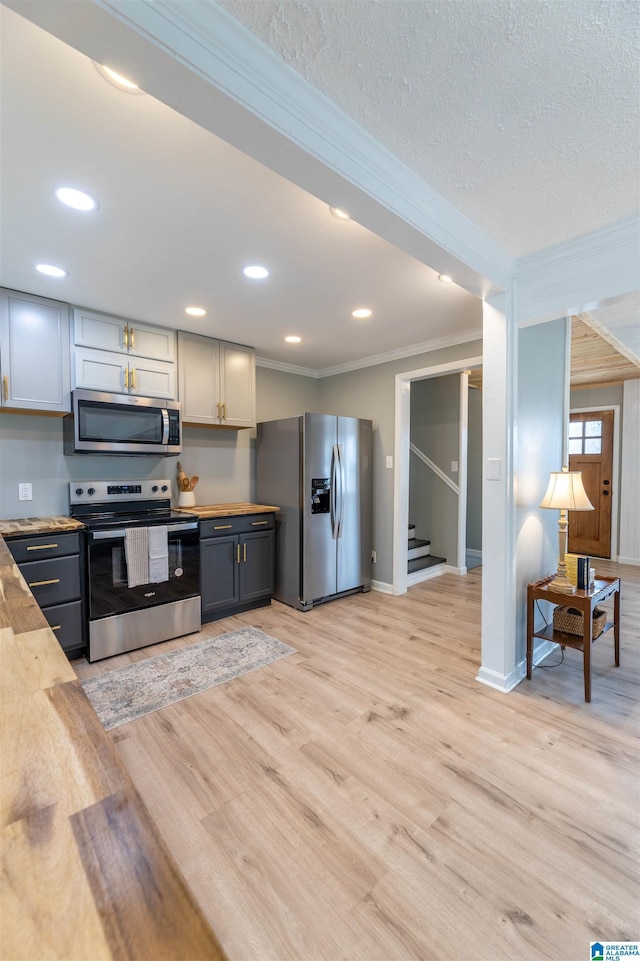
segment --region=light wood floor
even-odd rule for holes
[[[636,940],[640,934],[638,735],[640,569],[601,563],[599,571],[622,576],[621,668],[614,668],[612,633],[593,646],[593,703],[583,702],[581,654],[567,649],[561,666],[538,669],[507,697],[474,681],[480,661],[480,567],[463,578],[448,574],[412,588],[404,598],[372,593],[329,603],[303,615],[280,604],[206,626],[211,636],[252,624],[296,648],[296,654],[111,732],[128,770],[231,961],[436,959],[473,961],[585,961],[591,940]],[[193,641],[193,637],[92,665],[76,662],[81,678]],[[545,664],[560,660],[559,647]]]

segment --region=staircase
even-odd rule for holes
[[[441,557],[431,554],[430,545],[430,541],[416,538],[415,533],[415,525],[410,524],[408,528],[408,550],[407,555],[408,561],[407,572],[411,574],[446,562],[446,558]]]

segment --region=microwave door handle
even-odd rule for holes
[[[162,444],[167,445],[169,441],[169,415],[168,410],[163,408],[161,411],[163,425]]]

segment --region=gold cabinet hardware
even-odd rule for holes
[[[26,551],[33,551],[49,549],[54,549],[58,547],[58,543],[50,543],[52,544],[35,545],[31,546],[27,546]]]
[[[222,418],[221,409],[222,405],[221,402],[217,402],[217,416],[220,421]]]
[[[268,525],[269,522],[267,520],[264,520],[256,522],[251,522],[252,526],[259,526]]]
[[[136,369],[132,367],[131,372],[131,389],[134,390],[136,389]]]
[[[226,420],[227,415],[226,414],[226,402],[223,402],[222,405],[223,412],[222,417],[223,420]]]
[[[246,544],[247,543],[243,544],[243,561],[246,562],[247,558],[247,549]]]
[[[220,530],[229,529],[233,528],[231,524],[228,524],[224,525],[215,525],[213,529],[216,530]]]
[[[130,328],[129,331],[129,347],[132,349],[136,348],[135,347],[135,332],[134,328]]]
[[[38,581],[34,582],[29,582],[28,585],[30,588],[32,587],[49,585],[56,584],[60,583],[60,578],[54,578],[56,579],[51,579]]]
[[[124,387],[125,389],[129,389],[129,368],[127,367],[125,368],[124,369]]]
[[[52,631],[57,631],[61,629],[61,625],[57,624],[59,625],[50,625]]]
[[[236,556],[236,560],[239,565],[240,562],[240,544],[237,544]]]
[[[128,348],[129,344],[128,340],[128,336],[129,330],[127,325],[125,325],[123,331],[123,346],[126,350]]]
[[[6,402],[9,398],[9,380],[7,374],[3,378],[3,389],[4,399]]]

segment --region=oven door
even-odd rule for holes
[[[168,543],[169,579],[165,582],[129,587],[125,551],[125,531],[121,528],[116,529],[90,530],[88,539],[89,617],[91,621],[117,614],[127,613],[199,595],[199,522],[168,524]]]

